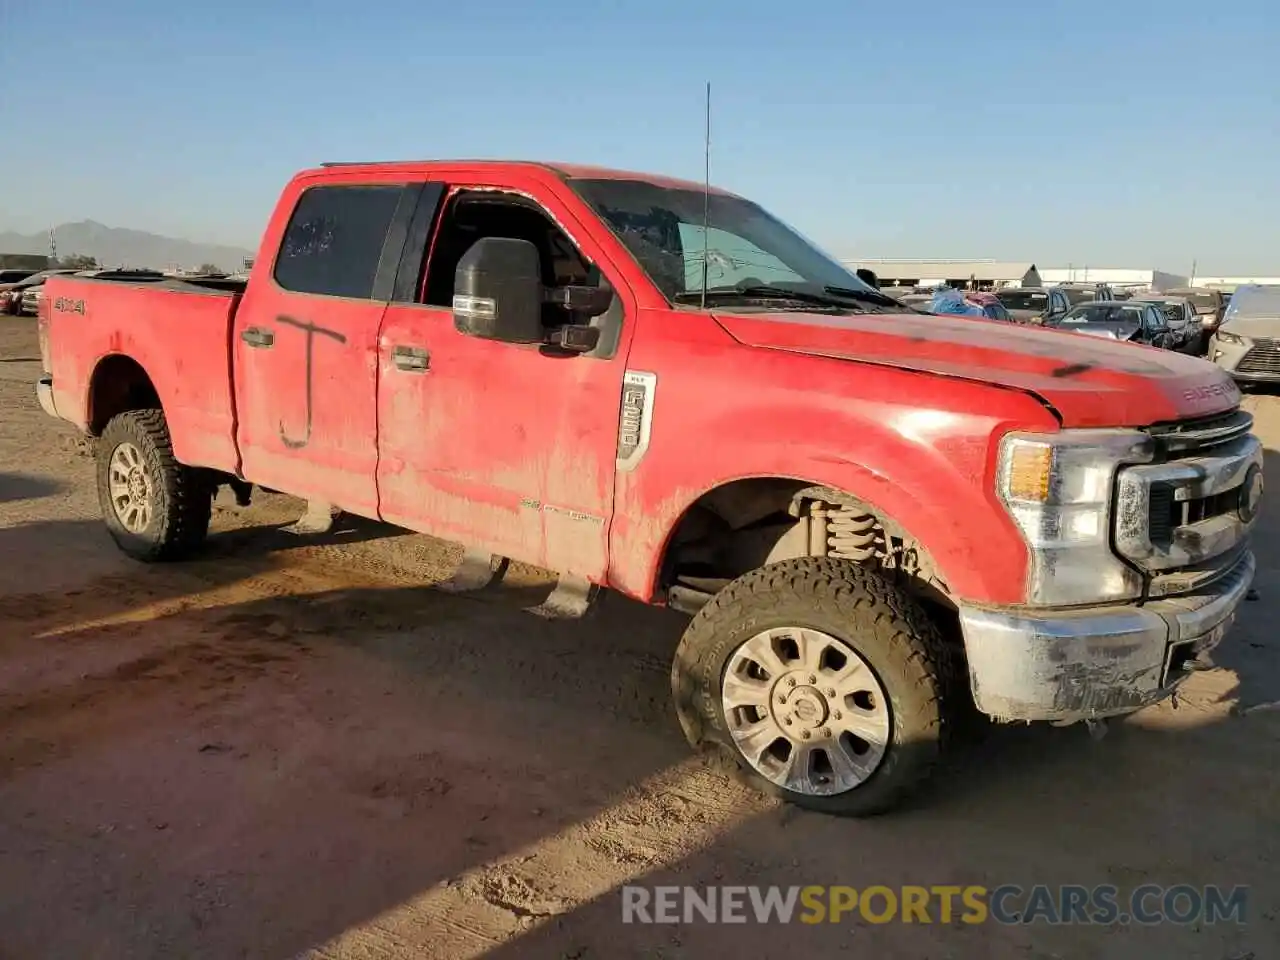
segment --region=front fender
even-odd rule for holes
[[[636,470],[619,474],[611,539],[611,585],[644,601],[653,598],[666,549],[681,519],[702,495],[729,482],[756,477],[786,478],[834,488],[859,499],[910,534],[929,554],[957,600],[999,605],[1023,602],[1027,564],[1027,545],[994,494],[996,439],[1009,429],[1046,425],[1047,411],[1026,394],[952,381],[945,390],[946,406],[865,401],[855,403],[809,393],[787,399],[765,395],[745,409],[725,410],[701,423],[664,424],[656,419],[650,449]],[[708,436],[724,438],[720,443],[706,443]]]

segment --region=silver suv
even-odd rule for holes
[[[1236,290],[1221,322],[1209,342],[1208,358],[1228,372],[1240,383],[1280,382],[1280,285],[1246,285]]]

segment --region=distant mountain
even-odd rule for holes
[[[79,255],[92,256],[104,267],[122,266],[161,269],[173,267],[192,268],[211,263],[226,271],[240,270],[244,258],[254,257],[254,251],[237,247],[199,243],[135,230],[109,227],[91,220],[64,224],[53,229],[57,252],[60,257]],[[0,232],[0,253],[31,254],[47,254],[49,250],[48,232],[25,235],[14,232]]]

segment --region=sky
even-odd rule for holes
[[[197,5],[152,0],[0,0],[0,230],[39,231],[77,219],[254,249],[280,189],[295,170],[328,160],[502,157],[600,164],[702,179],[705,83],[712,83],[711,180],[758,202],[839,257],[1026,259],[1045,266],[1144,267],[1182,273],[1280,275],[1280,4],[1276,0],[1023,2],[671,0],[474,0],[457,4],[428,0],[221,0]]]

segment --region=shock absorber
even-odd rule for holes
[[[811,525],[810,554],[818,556],[831,556],[864,564],[886,554],[885,532],[874,515],[856,507],[815,501],[810,508]]]

